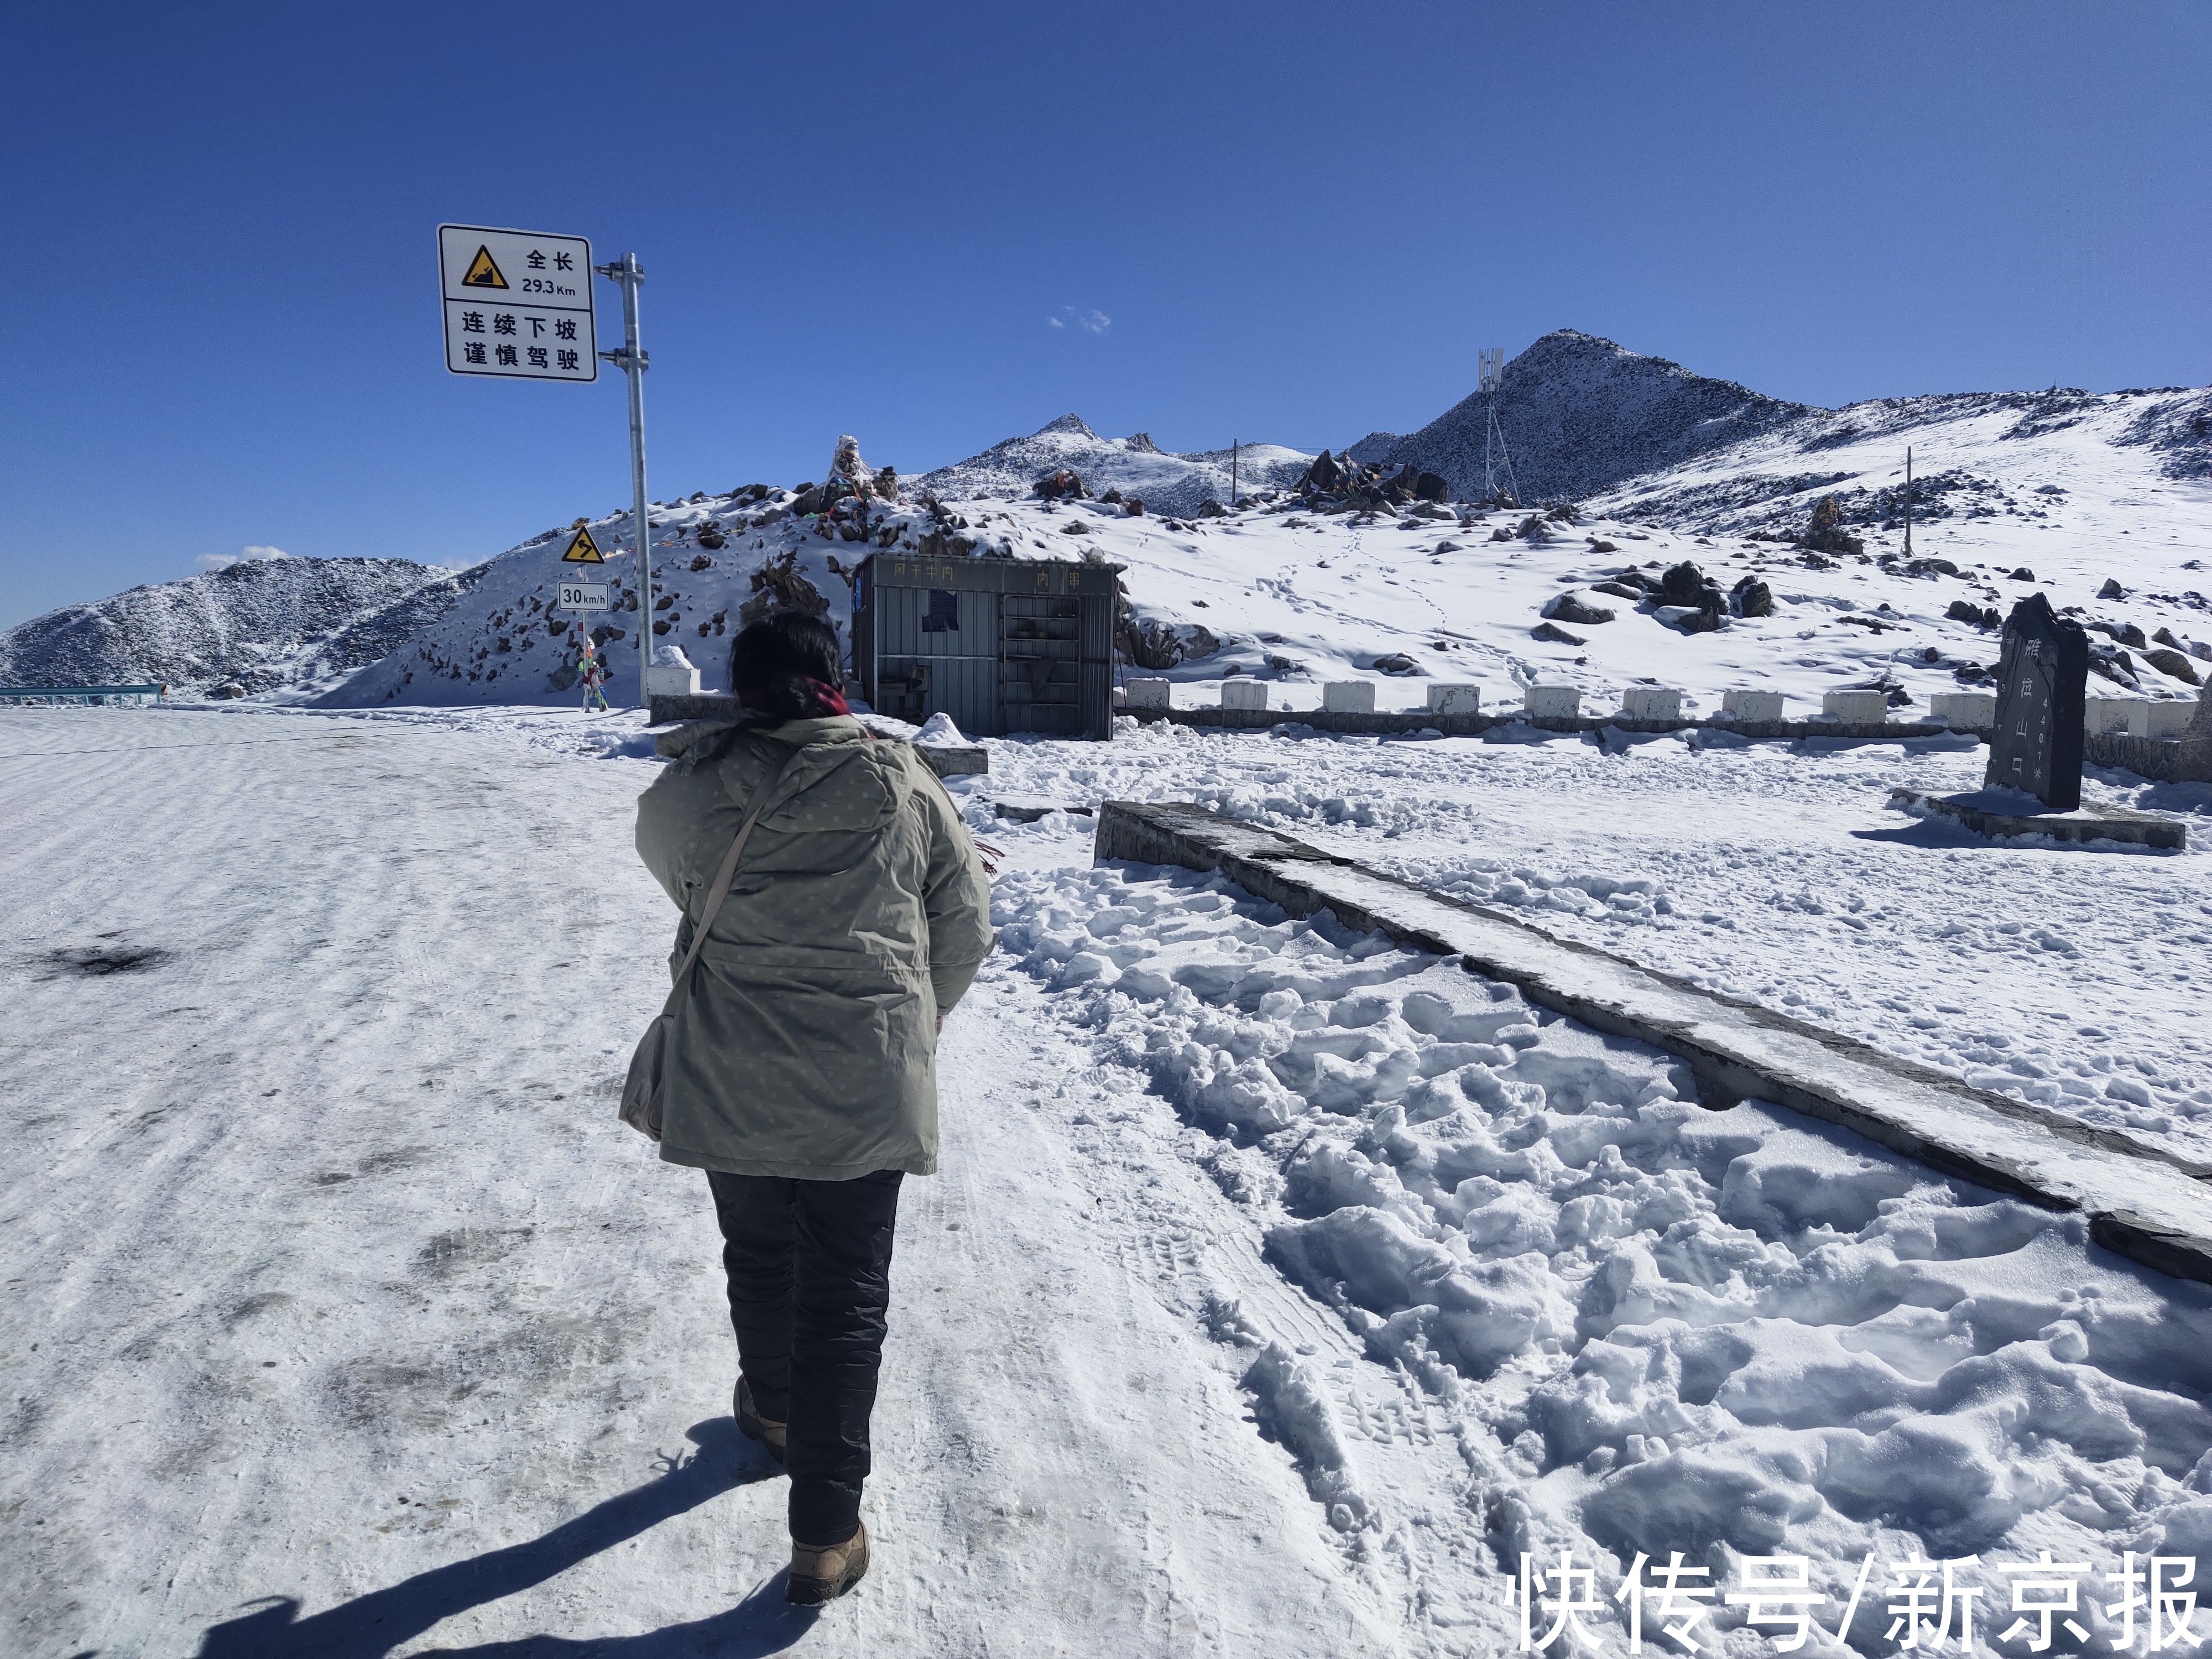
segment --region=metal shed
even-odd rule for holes
[[[941,711],[969,736],[999,736],[1015,732],[1103,739],[1111,735],[1114,624],[1120,566],[1105,562],[949,558],[879,553],[860,565],[854,586],[853,665],[864,696],[877,711],[918,723]]]

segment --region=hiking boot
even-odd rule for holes
[[[793,1540],[792,1567],[787,1589],[787,1602],[813,1606],[836,1598],[853,1588],[866,1575],[869,1564],[868,1538],[863,1524],[850,1540],[838,1545],[811,1546]]]
[[[748,1381],[740,1376],[733,1395],[733,1413],[740,1433],[762,1443],[773,1459],[781,1465],[786,1460],[787,1425],[785,1422],[765,1419],[757,1412]]]

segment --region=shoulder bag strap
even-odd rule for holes
[[[731,886],[748,840],[775,788],[796,763],[804,749],[795,749],[780,769],[763,779],[750,798],[739,826],[712,883],[688,953],[676,975],[662,1013],[673,1017],[688,988],[708,935]]]

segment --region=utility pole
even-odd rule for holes
[[[1232,459],[1231,501],[1230,504],[1232,510],[1237,506],[1237,476],[1238,441],[1232,438]]]
[[[1499,348],[1479,350],[1479,387],[1484,397],[1487,412],[1484,468],[1484,491],[1486,505],[1504,497],[1519,505],[1519,490],[1498,410],[1502,391],[1503,349]]]
[[[1912,462],[1911,447],[1908,446],[1906,453],[1904,517],[1904,556],[1909,558],[1911,553]]]
[[[599,356],[622,368],[628,377],[639,607],[640,704],[649,707],[653,639],[653,603],[651,537],[647,501],[642,404],[642,378],[650,359],[641,346],[638,290],[645,275],[635,253],[625,253],[620,260],[595,267],[599,274],[616,282],[623,288],[625,343],[619,350],[599,353]]]

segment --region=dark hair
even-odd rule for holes
[[[819,617],[795,609],[783,609],[742,628],[732,641],[730,672],[732,692],[751,708],[775,717],[786,720],[810,718],[820,712],[818,696],[810,681],[836,689],[842,678],[842,649],[835,628]]]

